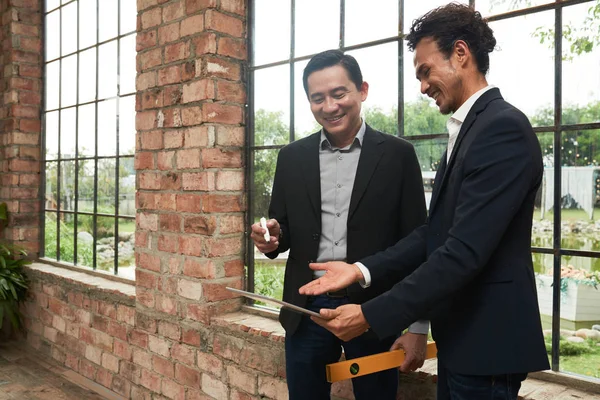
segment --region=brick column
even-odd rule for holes
[[[209,325],[211,316],[240,308],[241,300],[225,290],[226,286],[241,288],[243,279],[244,175],[243,163],[245,87],[242,78],[246,56],[245,6],[243,0],[182,0],[178,1],[142,0],[138,2],[136,130],[137,136],[135,165],[137,172],[136,257],[136,292],[138,317],[149,316],[177,324],[193,322]],[[150,333],[157,328],[150,324]]]
[[[0,65],[0,202],[7,202],[10,214],[9,223],[3,234],[3,238],[11,241],[27,249],[33,257],[37,254],[40,248],[39,241],[40,226],[39,211],[41,130],[40,121],[42,87],[41,78],[42,67],[41,42],[42,33],[41,18],[41,3],[37,0],[0,0],[0,40],[1,44]]]

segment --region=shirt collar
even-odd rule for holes
[[[358,142],[358,146],[362,146],[362,142],[366,131],[366,124],[363,118],[361,126],[352,144],[351,144],[340,150],[346,150],[350,148],[354,143]],[[327,137],[324,129],[321,129],[320,142],[320,147],[322,148],[327,147],[334,150],[339,148],[333,146]]]
[[[455,120],[452,122],[458,122],[458,124],[462,124],[464,121],[468,113],[471,109],[475,102],[487,91],[495,87],[494,85],[489,85],[476,92],[467,99],[454,113],[449,120]]]

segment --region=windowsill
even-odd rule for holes
[[[66,282],[74,285],[86,287],[84,289],[107,295],[122,297],[122,301],[133,305],[135,302],[135,282],[127,281],[122,278],[114,279],[110,279],[102,274],[96,272],[84,270],[76,267],[72,268],[67,266],[58,266],[48,263],[43,260],[39,260],[44,262],[33,262],[32,264],[24,266],[29,275],[42,275],[50,280],[58,280],[62,283]]]
[[[50,265],[63,269],[66,269],[78,272],[81,272],[89,275],[101,277],[110,280],[127,284],[135,285],[135,278],[130,279],[122,276],[115,275],[107,271],[95,270],[88,268],[74,265],[74,264],[62,262],[58,262],[54,260],[45,258],[40,258],[38,261],[43,264]]]

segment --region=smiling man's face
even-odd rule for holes
[[[335,65],[314,72],[308,76],[308,97],[312,113],[319,124],[332,136],[345,136],[357,133],[361,125],[361,106],[368,94],[368,84],[364,81],[359,89],[350,78],[346,69],[340,65]]]
[[[431,38],[424,38],[415,46],[414,59],[414,64],[417,78],[421,84],[421,92],[426,95],[435,100],[437,106],[442,114],[448,114],[457,110],[464,101],[463,97],[463,80],[460,74],[461,70],[456,61],[456,56],[453,52],[448,59],[444,54],[440,52],[436,42]]]

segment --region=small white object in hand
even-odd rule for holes
[[[263,229],[265,229],[264,238],[267,243],[270,243],[270,236],[269,231],[267,227],[267,223],[265,218],[261,216],[260,220],[260,224]]]

